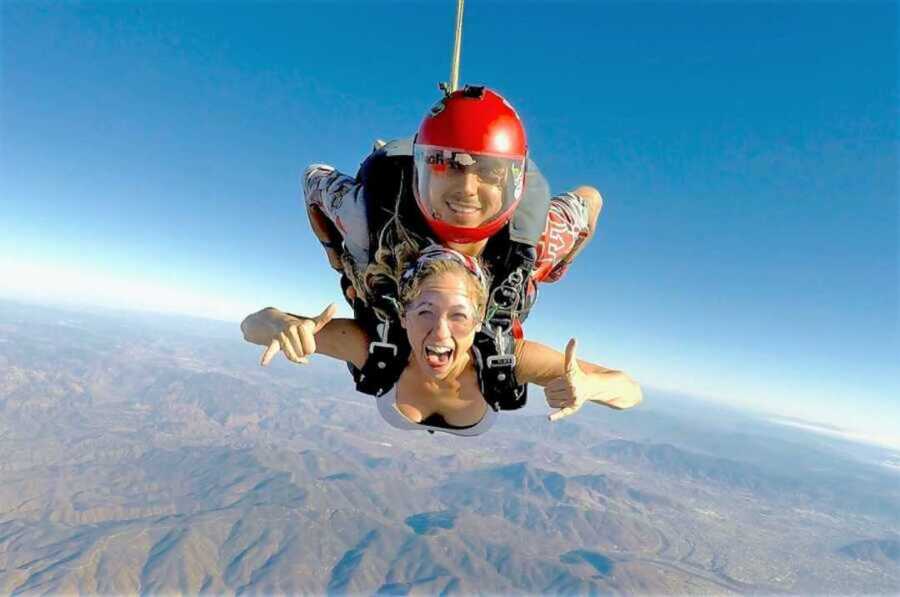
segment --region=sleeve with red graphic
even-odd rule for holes
[[[537,282],[555,282],[562,278],[571,262],[569,258],[589,233],[588,211],[585,201],[575,193],[569,192],[551,198],[546,227],[537,246],[537,259],[532,278]]]
[[[340,172],[331,166],[323,164],[312,164],[304,172],[302,186],[306,204],[318,206],[342,235],[344,244],[355,261],[360,264],[367,264],[369,260],[369,238],[363,187],[356,179]]]

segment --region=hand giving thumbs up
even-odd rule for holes
[[[565,358],[565,375],[553,380],[545,387],[545,393],[549,407],[560,409],[549,415],[549,421],[555,421],[573,414],[579,410],[586,400],[583,389],[583,381],[586,376],[579,365],[575,356],[577,345],[576,338],[571,338],[566,347]]]

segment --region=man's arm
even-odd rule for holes
[[[341,255],[343,243],[357,263],[363,264],[368,263],[369,238],[363,187],[354,178],[340,172],[325,164],[313,164],[305,170],[302,180],[304,199],[312,230],[325,247],[331,266],[342,272]]]
[[[593,237],[596,229],[597,221],[603,208],[603,199],[601,194],[596,188],[589,186],[581,186],[570,192],[580,197],[584,201],[587,212],[587,231],[586,235],[579,237],[573,250],[565,257],[564,262],[567,265],[573,261],[577,255],[590,241]]]
[[[562,278],[568,267],[593,237],[603,204],[602,196],[595,188],[588,186],[580,186],[572,191],[554,196],[551,200],[545,229],[537,248],[537,261],[533,276],[534,281],[548,283],[555,282]]]

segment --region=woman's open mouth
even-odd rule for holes
[[[453,356],[454,351],[453,347],[433,345],[425,345],[425,359],[428,365],[434,369],[440,369],[448,365],[451,361]]]

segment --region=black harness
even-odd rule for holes
[[[527,288],[536,260],[536,246],[545,227],[550,200],[549,186],[532,161],[527,160],[525,194],[508,226],[488,241],[482,256],[493,277],[484,325],[475,335],[473,350],[480,387],[485,399],[495,411],[520,409],[527,400],[527,386],[518,384],[515,374],[516,359],[513,332],[514,322],[525,322],[535,295],[528,296]],[[369,230],[370,260],[378,248],[381,234],[396,215],[411,234],[421,239],[428,239],[432,234],[416,204],[412,191],[413,176],[412,139],[391,141],[368,156],[359,169],[356,180],[363,185]],[[353,301],[354,317],[374,340],[370,343],[368,359],[360,370],[348,363],[358,391],[379,397],[394,386],[408,362],[411,349],[397,314],[397,288],[384,286],[367,293],[367,302],[358,298]]]

